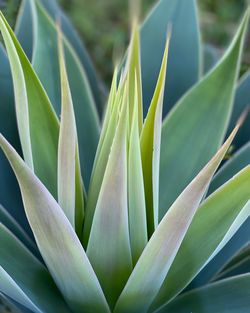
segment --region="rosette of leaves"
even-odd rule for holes
[[[125,61],[115,70],[106,107],[100,94],[101,84],[86,51],[69,21],[54,1],[26,0],[22,4],[14,33],[4,17],[0,14],[0,29],[6,46],[1,48],[0,87],[1,98],[0,145],[3,151],[0,161],[1,171],[0,180],[0,293],[3,303],[14,311],[48,313],[65,312],[166,312],[170,313],[199,312],[248,312],[250,303],[249,247],[250,179],[247,104],[249,100],[249,74],[238,81],[239,69],[248,22],[249,12],[245,14],[231,43],[224,55],[207,73],[203,74],[200,37],[195,1],[159,1],[141,26],[133,19],[132,35]],[[172,31],[166,35],[166,29],[171,21]]]

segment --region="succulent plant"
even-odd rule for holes
[[[203,63],[195,0],[160,0],[142,25],[138,26],[137,16],[133,17],[130,45],[123,61],[116,65],[107,104],[103,105],[103,85],[95,73],[89,57],[71,24],[54,0],[23,0],[14,33],[4,17],[0,13],[0,28],[5,46],[0,48],[0,108],[1,146],[0,173],[0,298],[14,312],[65,313],[109,312],[122,313],[139,312],[196,313],[217,312],[248,313],[250,305],[249,243],[250,239],[250,155],[248,110],[250,79],[249,72],[238,82],[240,63],[249,15],[248,9],[229,47],[222,58],[214,64],[213,55],[206,49]],[[203,68],[210,69],[205,74]]]

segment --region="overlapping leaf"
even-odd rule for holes
[[[190,225],[201,200],[214,174],[231,143],[237,131],[238,125],[228,139],[217,153],[190,184],[186,188],[174,203],[164,217],[152,236],[136,265],[126,285],[121,294],[116,306],[115,313],[130,312],[147,312],[150,306],[160,289],[176,256],[184,237]]]
[[[146,114],[150,104],[156,83],[160,66],[161,56],[164,50],[166,31],[169,24],[172,24],[172,34],[171,45],[169,53],[169,57],[166,87],[166,93],[163,111],[163,116],[165,116],[177,101],[191,86],[197,82],[201,71],[200,48],[200,37],[197,16],[197,5],[195,0],[160,0],[143,23],[141,31],[142,82],[143,88],[144,116]]]
[[[93,312],[93,310],[104,312],[110,312],[98,281],[78,238],[65,215],[55,200],[46,188],[41,182],[31,171],[1,134],[0,139],[0,145],[7,157],[17,177],[21,190],[25,208],[26,214],[34,234],[38,247],[57,285],[63,294],[68,304],[72,307],[75,312]]]
[[[125,96],[122,105],[119,120],[111,150],[107,164],[96,207],[87,248],[87,254],[99,279],[111,308],[113,308],[120,293],[125,284],[132,269],[132,261],[130,245],[128,218],[127,187],[127,141],[128,107],[127,98]]]
[[[235,277],[212,284],[207,286],[203,288],[197,289],[181,296],[177,298],[171,304],[160,310],[156,311],[158,313],[162,313],[166,312],[171,313],[182,313],[191,312],[208,313],[215,312],[226,313],[230,312],[235,313],[248,313],[250,304],[250,277],[249,273],[244,275]]]
[[[215,152],[220,145],[225,134],[231,112],[236,80],[238,76],[238,72],[245,32],[248,24],[249,10],[245,15],[232,43],[224,56],[215,68],[186,94],[172,110],[163,123],[162,136],[160,174],[160,197],[159,218],[161,219],[170,206],[181,192]]]
[[[246,168],[216,192],[209,197],[200,207],[184,239],[166,279],[163,284],[154,304],[155,309],[175,297],[212,258],[219,252],[237,231],[242,224],[246,221],[250,214],[250,203],[247,203],[250,198],[249,182],[250,180],[250,167]]]

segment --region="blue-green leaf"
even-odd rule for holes
[[[189,312],[206,313],[216,312],[221,313],[248,313],[250,305],[250,274],[246,274],[244,275],[238,276],[212,284],[207,286],[190,292],[182,295],[165,307],[161,309],[156,311],[155,313],[185,313]]]
[[[161,57],[164,50],[167,27],[170,23],[172,26],[172,32],[167,75],[166,88],[165,90],[166,94],[163,111],[163,117],[168,112],[177,101],[191,86],[197,82],[201,71],[200,66],[200,37],[197,16],[197,6],[195,0],[160,0],[146,19],[141,30],[141,47],[142,69],[142,77],[144,108],[144,116],[146,114],[150,104],[156,83],[161,63]]]
[[[231,114],[236,81],[238,77],[239,67],[243,43],[248,22],[249,11],[247,12],[228,50],[217,66],[185,95],[178,103],[169,114],[163,123],[162,136],[160,174],[160,197],[159,218],[161,219],[172,203],[218,148],[223,140]]]

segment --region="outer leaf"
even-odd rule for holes
[[[225,245],[250,215],[250,202],[246,203],[250,198],[249,181],[250,183],[250,166],[249,166],[207,199],[200,207],[184,239],[167,277],[163,284],[154,304],[155,309],[166,303],[176,296],[197,274]]]
[[[6,26],[4,18],[0,18],[0,27],[8,54],[10,62],[12,76],[14,85],[15,103],[17,122],[19,135],[22,147],[24,158],[29,167],[33,170],[34,166],[33,161],[30,132],[29,114],[28,107],[28,97],[27,95],[25,78],[20,60],[18,54],[16,50],[10,34]]]
[[[24,231],[10,214],[6,211],[4,207],[0,205],[0,223],[1,223],[13,233],[26,247],[36,255],[38,255],[38,252],[36,247],[33,242]]]
[[[237,120],[241,114],[248,106],[249,109],[250,101],[250,71],[248,71],[241,79],[239,83],[237,88],[235,100],[232,114],[230,122],[228,131],[230,131],[233,127],[233,125]],[[250,140],[250,134],[249,136],[250,130],[250,114],[248,114],[248,116],[238,134],[235,140],[234,145],[236,149],[242,146]]]
[[[242,169],[249,164],[250,164],[250,142],[236,152],[220,169],[213,179],[211,184],[209,188],[209,194],[216,190],[218,188],[230,179],[237,173]]]
[[[61,312],[69,312],[66,305],[56,287],[51,277],[46,269],[9,230],[0,223],[0,234],[1,238],[0,255],[0,291],[35,312],[39,312],[54,313],[57,309]],[[15,257],[13,257],[13,252],[15,253]]]
[[[158,213],[159,209],[158,205],[159,199],[159,175],[160,153],[161,133],[163,100],[166,76],[168,53],[170,36],[168,35],[159,76],[155,90],[147,116],[144,123],[141,135],[141,148],[142,164],[144,181],[147,215],[148,234],[151,236],[158,224]]]
[[[222,142],[227,126],[232,108],[232,103],[239,66],[244,37],[248,21],[249,12],[247,12],[230,47],[225,55],[215,68],[199,83],[190,90],[179,102],[164,121],[162,132],[162,142],[160,172],[160,197],[159,218],[161,219],[170,206],[181,192],[215,152]]]
[[[18,135],[15,110],[14,97],[10,67],[6,53],[2,45],[0,43],[0,82],[1,80],[0,87],[0,132],[4,134],[16,149],[20,150],[20,144]],[[0,157],[0,195],[1,203],[8,208],[8,210],[23,227],[28,228],[26,218],[22,207],[22,203],[18,185],[16,181],[15,176],[11,170],[8,166],[8,162],[2,154]],[[12,195],[15,194],[15,197]]]
[[[57,149],[59,130],[59,126],[58,121],[47,96],[42,86],[23,51],[10,27],[1,13],[1,29],[5,36],[6,40],[11,41],[9,44],[9,50],[11,61],[13,62],[12,54],[17,53],[20,61],[25,81],[27,95],[27,99],[25,100],[25,95],[22,94],[24,101],[28,101],[29,120],[32,154],[35,172],[39,178],[43,181],[54,196],[57,194],[57,176],[56,172],[57,166]],[[27,124],[22,126],[26,128]],[[13,67],[13,72],[16,70]],[[24,150],[27,147],[23,146]]]
[[[138,113],[138,103],[137,88],[135,88],[134,110],[132,123],[129,143],[128,164],[128,182],[129,218],[129,227],[130,241],[133,264],[137,264],[136,263],[148,241],[147,228],[146,210],[143,175],[140,145]],[[135,77],[135,82],[137,79]]]
[[[65,51],[65,57],[69,82],[73,101],[78,133],[80,159],[83,167],[82,175],[87,188],[88,186],[97,145],[99,136],[99,122],[97,113],[91,90],[84,71],[82,67],[79,59],[68,40],[63,36]],[[60,88],[59,67],[57,51],[57,32],[56,27],[53,21],[47,14],[38,1],[35,1],[36,5],[33,2],[32,9],[37,38],[35,44],[33,54],[33,65],[47,92],[57,112],[60,113]]]
[[[21,311],[9,300],[11,299],[9,299],[2,294],[0,292],[0,311],[4,313],[5,311],[9,312],[8,311],[12,313],[21,313]],[[30,311],[28,312],[29,311],[25,311],[22,313],[26,312],[30,313]]]
[[[58,152],[58,201],[72,225],[74,228],[78,222],[78,234],[81,235],[83,219],[83,201],[76,203],[76,192],[81,194],[77,197],[80,201],[83,199],[80,169],[80,165],[75,162],[79,163],[77,134],[76,128],[74,111],[70,88],[69,85],[64,57],[63,44],[60,30],[59,33],[59,56],[61,80],[61,90],[62,108]],[[77,184],[80,187],[76,187]]]
[[[15,151],[1,135],[0,138],[0,145],[12,166],[18,180],[20,186],[26,212],[30,224],[40,251],[58,287],[61,291],[70,307],[76,312],[93,312],[93,310],[97,312],[109,312],[107,304],[97,279],[78,238],[65,215],[55,200],[38,178],[29,169]]]
[[[82,41],[79,37],[76,31],[70,21],[66,16],[59,6],[56,0],[37,0],[45,7],[47,12],[55,22],[60,20],[63,32],[72,46],[77,55],[81,62],[87,75],[92,91],[96,103],[98,108],[99,114],[101,115],[103,109],[103,105],[100,93],[100,83],[91,60]],[[34,27],[30,27],[32,24],[31,1],[35,0],[23,0],[21,4],[16,25],[15,31],[20,42],[26,54],[31,61],[33,50],[33,44],[36,39],[34,32],[33,34]],[[59,79],[58,82],[59,85]]]
[[[111,308],[113,308],[118,297],[127,280],[132,268],[132,261],[130,248],[129,235],[128,215],[127,192],[127,139],[126,135],[127,131],[127,97],[123,103],[122,110],[106,168],[101,188],[96,207],[87,249],[87,254],[99,279]]]
[[[172,24],[172,36],[169,57],[166,87],[166,94],[163,111],[164,117],[167,113],[176,102],[191,86],[197,82],[201,71],[200,64],[200,37],[197,16],[196,0],[160,0],[147,18],[142,26],[141,34],[142,68],[142,73],[144,111],[144,115],[146,115],[154,90],[160,67],[161,56],[164,50],[166,29],[169,24]]]
[[[221,273],[215,277],[216,280],[221,279],[222,279],[238,275],[241,275],[250,272],[250,255],[248,250],[248,256],[247,256],[236,263],[233,266],[229,267]]]
[[[155,231],[137,263],[116,305],[115,313],[126,312],[147,312],[150,306],[161,287],[175,258],[185,235],[190,225],[201,200],[210,182],[213,175],[224,156],[234,137],[238,127],[236,127],[234,131],[218,152],[187,187],[177,199],[166,214]]]
[[[58,4],[57,0],[40,0],[48,12],[55,22],[60,19],[62,27],[63,32],[73,47],[77,54],[86,72],[87,77],[91,87],[92,93],[96,103],[99,114],[101,117],[103,110],[104,106],[102,96],[100,91],[101,83],[88,53],[84,45],[82,40],[78,35],[71,22],[64,13]]]
[[[166,307],[156,312],[159,313],[165,313],[163,312],[172,313],[183,313],[190,312],[209,313],[213,312],[228,313],[245,313],[249,312],[250,300],[250,274],[246,274],[241,276],[237,276],[230,279],[224,280],[190,292],[179,297],[169,305]]]
[[[206,73],[215,65],[220,58],[221,56],[220,51],[214,47],[215,46],[209,44],[205,44],[203,47],[204,61],[203,68],[203,72]]]

